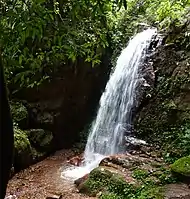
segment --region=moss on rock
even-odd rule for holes
[[[151,183],[147,180],[146,180],[142,183],[133,184],[127,183],[125,179],[120,175],[116,173],[110,172],[109,168],[99,167],[95,169],[89,174],[89,175],[88,179],[81,185],[80,186],[79,191],[85,193],[90,196],[97,196],[102,199],[124,199],[128,198],[147,199],[164,199],[163,192],[161,192],[161,187],[153,183]]]
[[[22,130],[17,127],[14,127],[14,167],[16,171],[26,167],[30,165],[31,164],[33,159],[32,154],[32,148],[29,140],[25,131]]]
[[[88,178],[84,183],[79,186],[79,191],[83,193],[85,193],[91,196],[95,196],[98,192],[102,191],[103,192],[110,192],[114,191],[114,193],[120,194],[124,193],[122,192],[127,189],[132,187],[133,186],[127,183],[126,182],[123,177],[118,174],[114,173],[103,167],[98,167],[91,171]]]
[[[14,143],[15,148],[17,151],[19,153],[25,150],[28,150],[29,149],[30,151],[31,147],[30,142],[27,136],[27,133],[26,132],[22,130],[17,127],[14,127]]]
[[[47,152],[48,151],[40,151],[33,145],[28,136],[28,132],[20,129],[16,126],[14,126],[14,156],[13,165],[16,172],[29,166],[39,160],[46,156]],[[46,142],[42,140],[42,146],[48,146],[43,144],[45,143],[47,144]],[[40,144],[40,140],[38,140],[39,142]]]
[[[99,168],[96,168],[90,172],[89,176],[86,181],[79,186],[79,190],[81,193],[85,193],[91,196],[95,196],[103,187],[104,189],[104,184],[108,183],[108,179],[110,179],[112,175],[110,171],[106,170],[103,168],[97,167]]]
[[[24,127],[27,125],[28,117],[28,113],[26,107],[20,102],[12,102],[11,101],[10,106],[12,117],[14,122],[18,124],[19,126]]]
[[[42,152],[46,152],[50,151],[52,144],[53,135],[52,134],[50,131],[46,131],[42,129],[31,129],[27,131],[27,134],[30,141],[33,146],[37,149]]]
[[[165,43],[158,48],[152,58],[153,62],[153,67],[155,71],[156,80],[154,86],[150,89],[149,94],[150,98],[145,98],[142,103],[136,118],[135,119],[135,128],[137,131],[138,136],[149,141],[161,146],[163,151],[165,150],[162,146],[168,143],[167,149],[171,148],[171,153],[176,147],[176,143],[173,148],[173,140],[179,140],[177,136],[174,139],[174,134],[178,134],[181,132],[173,132],[172,128],[180,129],[187,121],[190,117],[190,72],[190,64],[189,66],[190,58],[189,47],[188,43],[190,38],[187,38],[187,33],[190,29],[190,25],[185,24],[182,27],[181,32],[176,34],[175,29],[171,26],[170,34],[167,35]],[[184,150],[179,152],[182,156],[186,156],[186,147],[179,146]],[[170,35],[173,35],[172,40],[173,45],[167,45],[171,43]],[[169,132],[167,136],[163,134],[168,131]],[[180,136],[184,135],[182,132]],[[171,141],[169,139],[172,137]]]
[[[140,199],[164,199],[164,195],[163,188],[161,187],[154,186],[152,187],[148,187],[141,191],[137,197],[135,198]]]
[[[100,166],[92,171],[89,175],[85,176],[84,181],[80,182],[78,187],[80,192],[84,193],[90,196],[95,196],[102,199],[124,199],[128,198],[143,199],[163,199],[165,196],[165,192],[164,187],[166,184],[177,183],[179,180],[172,172],[169,166],[162,164],[157,165],[154,167],[150,166],[146,158],[141,159],[141,157],[137,157],[141,163],[141,164],[134,167],[128,168],[122,167],[120,166],[116,168],[113,164],[108,166]],[[110,160],[113,160],[115,158],[112,156],[110,156]],[[130,158],[126,154],[126,158]],[[124,156],[121,157],[124,158]],[[105,159],[108,160],[108,158]]]
[[[171,166],[172,171],[176,173],[180,174],[186,177],[190,177],[190,156],[185,157],[181,158],[174,162]]]

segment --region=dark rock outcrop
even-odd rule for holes
[[[42,129],[29,129],[31,130],[27,130],[27,134],[31,144],[33,146],[38,150],[42,152],[46,152],[47,153],[51,151],[52,151],[52,142],[53,136],[51,132],[50,131],[46,131]]]
[[[28,124],[28,112],[26,108],[22,102],[16,101],[11,101],[10,104],[10,108],[13,120],[13,122],[17,124],[22,128],[27,128]]]
[[[137,137],[156,143],[162,147],[164,142],[168,142],[170,136],[172,141],[178,138],[171,135],[177,134],[177,132],[173,132],[175,127],[177,131],[183,132],[184,127],[185,128],[189,129],[190,119],[190,59],[189,38],[187,35],[190,29],[189,25],[181,30],[181,33],[175,34],[175,31],[170,33],[165,37],[164,42],[157,50],[151,58],[155,74],[155,81],[152,87],[148,90],[147,95],[142,99],[140,107],[137,112],[134,123]],[[179,150],[178,156],[183,155],[188,155],[188,143],[183,152]],[[164,136],[164,132],[171,132],[171,133],[168,137]],[[171,149],[171,154],[176,150],[176,146]],[[181,133],[182,137],[185,133]]]
[[[32,147],[25,131],[23,131],[20,129],[16,127],[14,129],[14,159],[13,164],[15,171],[19,171],[20,169],[28,167],[33,162],[32,151]]]
[[[37,88],[32,88],[24,89],[15,94],[14,97],[22,100],[26,102],[27,109],[29,113],[29,128],[37,128],[49,130],[53,132],[53,141],[54,149],[67,148],[72,146],[79,138],[79,134],[84,128],[87,123],[91,123],[92,118],[96,111],[98,104],[99,99],[107,81],[111,68],[109,65],[109,56],[108,53],[102,60],[102,64],[93,68],[90,64],[80,61],[77,65],[77,72],[75,73],[72,68],[66,67],[60,68],[59,72],[53,75],[50,82],[45,82]]]
[[[16,126],[14,128],[14,151],[13,168],[14,170],[11,175],[13,175],[13,173],[21,170],[40,160],[41,160],[49,155],[49,153],[52,149],[52,135],[49,131],[48,133],[41,129],[22,130]]]

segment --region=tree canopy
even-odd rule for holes
[[[32,87],[40,85],[44,80],[49,78],[53,74],[61,67],[68,67],[80,59],[91,63],[92,67],[100,64],[102,56],[106,48],[111,48],[114,50],[120,50],[125,45],[128,40],[136,31],[139,23],[144,23],[155,26],[161,29],[167,28],[172,24],[181,25],[186,19],[189,12],[188,8],[190,4],[189,0],[96,0],[39,0],[0,0],[0,46],[4,63],[7,80],[9,84],[18,84],[20,88],[27,87]]]

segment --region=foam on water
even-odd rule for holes
[[[72,166],[72,167],[66,169],[61,173],[61,177],[64,178],[68,179],[75,180],[82,177],[86,174],[88,173],[99,165],[100,162],[105,156],[98,154],[93,154],[94,157],[93,158],[91,161],[86,161],[79,167]]]

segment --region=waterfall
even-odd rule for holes
[[[88,139],[86,146],[85,153],[85,160],[88,162],[92,161],[96,158],[96,154],[109,155],[120,153],[124,152],[125,149],[124,144],[124,136],[130,135],[131,127],[131,122],[132,110],[136,105],[136,89],[139,82],[139,77],[140,73],[139,66],[143,60],[152,38],[155,35],[156,31],[155,29],[148,29],[138,34],[130,41],[128,45],[121,53],[117,61],[117,64],[114,71],[111,75],[104,92],[101,97],[100,104],[96,119],[93,123]]]
[[[148,29],[137,34],[134,38],[130,40],[128,46],[123,50],[118,58],[116,67],[110,76],[110,78],[107,84],[104,92],[101,97],[98,111],[95,119],[90,130],[89,135],[86,146],[84,156],[85,159],[83,168],[84,172],[88,172],[98,165],[101,160],[104,156],[115,154],[122,153],[126,151],[124,137],[130,135],[131,131],[132,119],[132,115],[133,109],[137,104],[136,93],[137,95],[137,88],[141,78],[141,71],[140,66],[143,62],[152,39],[156,34],[156,29]],[[81,171],[76,171],[76,173],[83,175]]]

